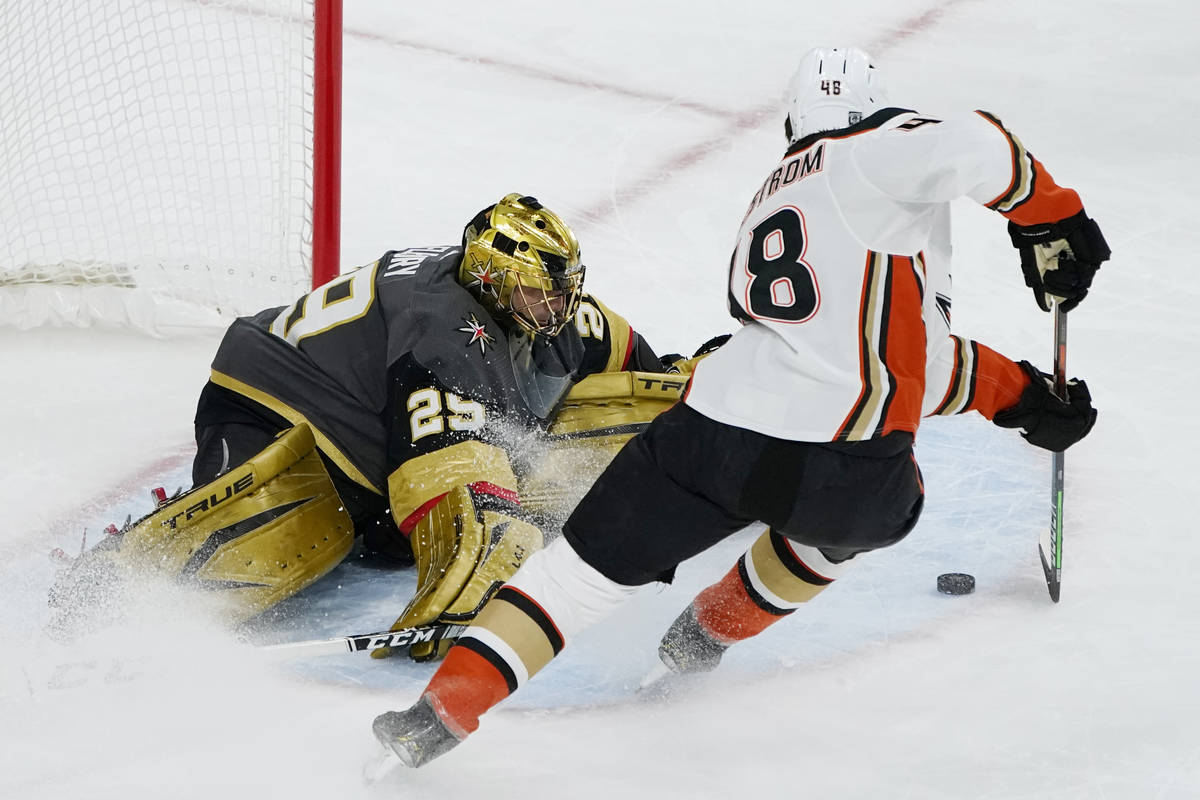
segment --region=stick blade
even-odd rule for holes
[[[1053,602],[1058,603],[1060,599],[1061,585],[1061,571],[1052,566],[1052,559],[1049,558],[1043,543],[1039,543],[1038,549],[1040,559],[1044,572],[1049,594]]]

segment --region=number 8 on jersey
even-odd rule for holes
[[[744,234],[731,265],[730,286],[731,296],[751,318],[786,323],[799,323],[809,320],[819,308],[820,295],[812,268],[803,260],[807,246],[804,215],[797,207],[789,205],[781,208]]]

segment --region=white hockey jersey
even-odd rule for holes
[[[1043,167],[999,121],[982,111],[935,118],[900,109],[883,109],[850,128],[814,134],[794,143],[754,196],[741,227],[730,267],[729,312],[745,324],[726,344],[699,364],[684,401],[709,418],[781,438],[806,441],[853,441],[879,437],[896,430],[915,432],[923,415],[967,410],[974,380],[970,360],[977,354],[974,343],[950,335],[950,201],[966,195],[1022,225],[1058,221],[1083,209],[1076,192],[1057,186]]]

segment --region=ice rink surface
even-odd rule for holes
[[[431,668],[348,655],[278,667],[261,664],[185,600],[166,595],[142,610],[143,623],[80,649],[100,661],[136,646],[166,659],[140,679],[48,692],[17,667],[39,648],[52,548],[78,549],[80,533],[147,509],[146,488],[183,479],[195,403],[220,331],[157,339],[128,331],[0,329],[0,429],[6,457],[0,476],[0,796],[18,798],[462,798],[753,797],[1065,799],[1200,798],[1200,546],[1187,500],[1196,485],[1198,324],[1195,258],[1200,242],[1191,178],[1200,171],[1195,143],[1198,13],[1184,4],[1100,2],[769,2],[454,3],[443,7],[348,0],[346,10],[344,263],[367,263],[388,248],[455,242],[469,216],[511,190],[536,195],[575,226],[589,267],[588,287],[630,320],[660,352],[686,351],[733,325],[723,310],[726,262],[744,207],[783,149],[781,95],[797,57],[814,44],[855,43],[872,51],[895,104],[927,113],[981,107],[1001,117],[1062,183],[1078,189],[1115,250],[1084,306],[1071,315],[1069,373],[1087,378],[1101,416],[1093,434],[1067,454],[1067,522],[1062,603],[1050,603],[1036,557],[1036,537],[1047,522],[1049,457],[979,419],[931,420],[917,442],[929,496],[921,526],[900,545],[872,556],[794,617],[731,652],[721,669],[685,696],[660,704],[631,699],[663,629],[697,590],[723,573],[754,535],[748,531],[683,567],[675,586],[645,590],[613,619],[581,636],[541,676],[489,716],[469,743],[427,768],[363,787],[358,771],[375,749],[370,719],[413,701]],[[1052,326],[1025,288],[1001,219],[966,202],[956,208],[954,330],[1048,368]],[[293,603],[295,637],[343,635],[387,626],[405,603],[412,576],[367,576],[353,560]],[[945,570],[974,573],[978,591],[962,599],[936,595],[934,578]]]

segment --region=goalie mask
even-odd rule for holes
[[[542,206],[535,198],[511,193],[498,203],[483,210],[465,227],[463,238],[463,256],[459,271],[459,281],[502,321],[506,315],[531,334],[554,338],[573,318],[578,308],[585,270],[581,262],[579,245],[572,231],[557,215]]]
[[[813,133],[848,127],[859,122],[886,105],[886,94],[880,77],[866,52],[852,47],[814,48],[802,58],[789,86],[787,98],[788,108],[784,127],[790,144]]]

